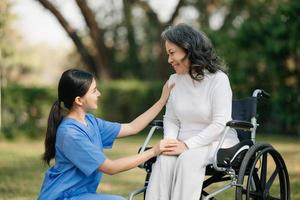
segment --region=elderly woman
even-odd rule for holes
[[[211,42],[204,33],[196,30],[185,24],[180,24],[173,27],[169,27],[162,33],[162,37],[165,41],[165,45],[168,56],[168,61],[174,69],[176,73],[170,76],[169,83],[175,83],[175,86],[172,90],[166,106],[166,111],[164,117],[164,138],[174,138],[180,142],[175,147],[159,156],[153,168],[146,194],[146,200],[198,200],[201,194],[201,190],[205,174],[205,169],[207,164],[212,163],[212,159],[222,132],[227,121],[231,120],[232,93],[229,80],[224,69],[224,67],[215,53]],[[231,147],[239,142],[236,132],[232,129],[226,136],[223,147]]]

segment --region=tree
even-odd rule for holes
[[[52,13],[56,18],[72,40],[76,47],[84,62],[88,67],[88,68],[102,79],[108,79],[116,76],[118,77],[122,77],[122,73],[130,75],[137,78],[143,78],[149,75],[143,66],[149,67],[151,61],[157,70],[154,70],[159,77],[167,77],[166,68],[160,66],[166,64],[166,59],[161,47],[161,43],[160,34],[165,26],[172,24],[178,14],[179,9],[184,5],[183,0],[179,1],[171,17],[167,22],[163,23],[159,20],[157,15],[147,2],[138,0],[128,0],[123,1],[123,9],[122,11],[123,19],[119,24],[117,21],[115,26],[111,25],[112,29],[101,27],[98,20],[97,22],[95,10],[92,10],[86,0],[76,0],[76,2],[86,23],[86,27],[89,31],[89,37],[91,41],[90,45],[85,44],[77,32],[68,22],[54,4],[47,0],[37,0],[41,5]],[[112,32],[115,42],[123,39],[118,36],[117,30],[122,27],[126,29],[126,41],[123,41],[128,44],[125,48],[121,46],[122,52],[127,54],[121,62],[118,62],[118,55],[120,50],[115,47],[110,47],[105,44],[105,35]],[[141,8],[145,13],[147,24],[143,27],[137,27],[145,30],[144,44],[138,43],[136,34],[138,32],[134,26],[134,20],[132,14],[132,10],[137,7]],[[150,49],[160,49],[160,52],[156,55],[151,51],[148,59],[142,59],[141,56],[140,50],[145,44],[149,46]],[[123,68],[119,68],[111,65],[119,65]]]
[[[160,35],[166,27],[180,21],[185,21],[184,14],[191,8],[197,11],[197,17],[187,23],[206,32],[213,42],[218,54],[223,57],[229,67],[229,74],[235,98],[243,97],[250,94],[256,88],[261,88],[271,93],[270,106],[264,107],[261,115],[263,127],[268,127],[262,132],[274,132],[300,135],[300,126],[298,125],[300,104],[299,88],[300,66],[299,39],[300,21],[297,16],[300,10],[300,2],[295,0],[271,0],[251,1],[233,0],[229,1],[215,0],[200,1],[194,0],[179,0],[167,22],[160,21],[157,13],[153,10],[148,1],[138,0],[119,0],[120,6],[115,5],[116,0],[106,1],[105,5],[111,6],[108,10],[102,6],[98,8],[91,6],[92,1],[80,0],[75,1],[86,23],[86,33],[75,30],[67,21],[53,2],[48,0],[36,0],[54,15],[71,38],[82,60],[88,68],[92,72],[102,79],[117,78],[166,79],[170,73],[167,67],[167,61]],[[8,5],[8,0],[0,2],[0,27],[1,69],[8,69],[12,64],[23,70],[28,69],[22,65],[16,65],[13,60],[15,52],[16,41],[12,42],[8,36],[12,36],[14,32],[9,29],[10,14],[4,5]],[[217,15],[222,23],[217,27],[212,27],[212,19]],[[8,77],[2,75],[2,81]],[[73,56],[70,60],[76,60]]]
[[[272,94],[271,103],[272,101],[271,119],[269,121],[269,128],[276,132],[289,134],[293,135],[300,134],[300,127],[298,123],[300,116],[299,112],[297,112],[300,108],[300,97],[299,93],[300,89],[300,44],[299,40],[300,32],[300,21],[297,16],[300,11],[300,1],[292,0],[286,3],[279,4],[277,8],[271,11],[268,16],[257,18],[252,18],[243,24],[237,36],[238,48],[242,51],[246,52],[244,59],[251,61],[246,64],[248,73],[252,80],[248,87],[263,87]]]
[[[225,15],[224,22],[221,28],[214,31],[210,29],[209,33],[221,55],[224,57],[230,68],[230,78],[233,85],[233,90],[236,97],[242,97],[247,95],[256,88],[261,88],[271,93],[271,98],[268,106],[262,107],[260,119],[266,128],[263,131],[271,133],[277,133],[295,135],[299,135],[300,131],[300,127],[298,123],[300,116],[296,111],[300,109],[299,97],[300,57],[299,41],[300,29],[300,21],[297,16],[300,10],[300,2],[295,0],[283,1],[279,0],[273,1],[242,1],[236,0],[229,3],[224,1],[218,8],[226,6],[227,15]]]
[[[96,48],[96,53],[95,51],[96,56],[93,56],[88,49],[83,43],[81,37],[77,33],[77,32],[68,22],[60,12],[50,1],[46,0],[37,0],[55,16],[64,29],[72,40],[83,60],[92,72],[94,72],[96,76],[101,78],[106,79],[110,77],[106,60],[103,51],[106,52],[103,48],[101,36],[102,36],[101,31],[98,27],[96,22],[94,13],[89,9],[85,0],[78,0],[76,1],[82,13],[87,24],[89,25],[91,38],[92,38]]]

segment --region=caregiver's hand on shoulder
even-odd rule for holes
[[[173,83],[169,85],[169,84],[168,80],[164,85],[162,91],[162,93],[160,99],[164,105],[165,104],[166,104],[167,101],[169,97],[171,91],[175,85],[175,83]]]

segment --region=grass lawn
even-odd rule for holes
[[[15,141],[7,141],[2,139],[0,142],[0,200],[29,200],[36,199],[43,179],[44,173],[47,168],[40,160],[41,154],[43,151],[43,141],[39,140],[32,141],[30,140],[19,139]],[[258,138],[258,141],[263,141],[272,144],[283,156],[288,168],[291,185],[291,200],[300,200],[300,166],[296,166],[300,164],[300,139],[295,140],[290,138],[265,136]],[[105,175],[98,189],[99,192],[116,194],[121,195],[127,198],[129,193],[143,185],[144,177],[145,174],[143,170],[137,168],[129,171],[112,176]],[[109,158],[113,159],[136,153],[138,147],[142,144],[144,137],[140,136],[137,136],[124,139],[119,139],[114,145],[114,149],[106,151]],[[233,199],[233,190],[231,190],[220,196],[219,199]],[[135,199],[142,199],[140,196]]]

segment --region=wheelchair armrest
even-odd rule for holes
[[[162,128],[163,128],[163,120],[153,120],[150,124],[150,126],[156,126]]]
[[[226,134],[229,129],[232,128],[246,130],[250,131],[253,127],[254,128],[253,124],[250,123],[250,122],[238,120],[232,120],[228,122],[227,122],[224,130],[223,131],[221,139],[218,144],[218,145],[214,154],[213,160],[213,166],[216,171],[226,171],[226,168],[218,166],[218,152],[223,144],[225,137]]]
[[[163,121],[161,120],[155,120],[150,123],[150,126],[152,126],[142,146],[139,150],[139,154],[145,151],[146,149],[147,151],[147,146],[155,131],[155,130],[160,129],[164,128],[163,127]],[[145,165],[143,164],[142,164],[138,167],[142,167]]]
[[[228,126],[232,128],[238,129],[249,130],[252,128],[254,128],[253,124],[250,123],[250,122],[238,120],[232,120],[228,122],[227,121],[226,126]]]
[[[144,151],[151,149],[153,147],[145,147]],[[140,147],[138,151],[138,153],[140,153],[142,149],[142,147]]]
[[[152,166],[154,162],[155,164],[157,157],[155,157],[157,156],[153,157],[143,163],[138,166],[140,168],[144,168],[147,172],[151,172],[152,170]],[[143,150],[145,151],[150,149],[153,147],[147,147]],[[142,147],[140,147],[138,151],[138,153],[140,153],[142,149]]]

